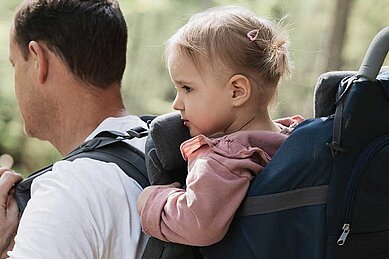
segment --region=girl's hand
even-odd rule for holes
[[[145,203],[152,192],[156,189],[161,187],[162,186],[166,188],[180,188],[181,186],[182,185],[178,182],[174,182],[174,183],[167,185],[154,185],[146,187],[140,194],[137,201],[137,207],[139,215],[140,215]]]
[[[273,121],[287,127],[295,127],[295,126],[305,120],[304,119],[301,115],[294,115],[294,116],[282,118],[276,119]]]

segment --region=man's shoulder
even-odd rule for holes
[[[106,179],[109,177],[113,177],[122,174],[122,169],[118,165],[112,162],[107,162],[94,159],[86,157],[81,157],[83,158],[78,158],[72,161],[62,160],[54,163],[51,171],[46,174],[47,176],[54,175],[64,178],[74,177],[79,179],[85,177],[85,178],[94,177],[90,179],[100,179],[98,178]]]
[[[88,158],[79,158],[72,161],[59,161],[54,164],[52,170],[40,176],[33,182],[31,187],[32,193],[39,189],[45,189],[49,188],[52,192],[61,193],[72,196],[83,196],[96,195],[96,193],[107,194],[117,193],[121,195],[125,193],[139,194],[142,189],[138,183],[133,179],[124,174],[122,170],[114,163],[109,163]]]
[[[122,169],[112,161],[111,163],[108,158],[107,161],[90,158],[86,152],[82,158],[77,158],[72,161],[62,160],[55,162],[49,170],[34,180],[36,187],[41,185],[40,182],[45,181],[63,182],[61,183],[75,186],[92,185],[96,186],[101,185],[105,186],[108,181],[116,184],[120,184],[123,182],[131,186],[135,185],[138,189],[139,185],[134,179],[127,176]],[[91,135],[93,139],[93,136],[103,131],[114,131],[124,133],[129,129],[139,126],[147,126],[139,117],[130,115],[122,117],[105,119],[95,130]],[[134,138],[126,142],[131,145],[144,152],[144,148],[146,139],[144,136],[143,138]]]
[[[133,115],[126,115],[128,116],[116,117],[109,117],[103,120],[97,127],[86,139],[86,141],[91,139],[95,137],[99,133],[103,131],[116,131],[125,134],[129,130],[134,128],[139,127],[147,128],[147,124],[140,117]],[[145,147],[146,138],[134,138],[130,140],[129,139],[128,143],[134,146],[144,153]]]

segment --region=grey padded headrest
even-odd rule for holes
[[[314,117],[318,118],[319,117],[325,117],[334,114],[336,108],[335,106],[336,96],[338,89],[339,84],[344,77],[356,75],[359,72],[355,71],[335,71],[333,72],[328,72],[323,74],[319,77],[314,90],[314,98],[313,102],[314,112]],[[380,79],[380,75],[389,71],[389,66],[383,66],[377,78]]]
[[[319,77],[314,90],[314,98],[313,102],[314,106],[314,117],[316,118],[321,117],[325,117],[334,114],[336,108],[335,104],[337,91],[338,90],[338,86],[342,79],[348,76],[352,76],[357,74],[357,71],[335,71],[333,72],[328,72],[323,74]]]
[[[151,122],[150,127],[150,134],[153,140],[156,151],[162,165],[164,169],[169,170],[173,170],[179,167],[187,165],[183,159],[179,150],[181,143],[190,138],[189,130],[185,127],[183,123],[179,112],[174,112],[161,115],[157,117]]]

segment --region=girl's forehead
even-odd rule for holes
[[[231,75],[231,70],[226,67],[222,62],[216,62],[220,59],[211,60],[207,57],[199,54],[195,56],[191,56],[187,51],[183,50],[176,46],[177,47],[172,48],[167,57],[167,64],[169,72],[171,78],[179,80],[182,77],[194,77],[199,78],[203,81],[207,81],[214,80],[224,81],[228,80]]]
[[[167,61],[167,65],[170,72],[171,73],[176,71],[180,73],[191,71],[194,71],[199,72],[199,68],[202,67],[198,65],[190,56],[185,53],[181,51],[172,51],[169,55]]]
[[[168,65],[169,63],[178,64],[185,63],[189,63],[193,62],[191,58],[190,58],[188,54],[187,54],[183,51],[178,48],[173,48],[170,52],[168,56]]]
[[[174,81],[179,82],[186,82],[189,80],[193,80],[199,77],[199,73],[198,68],[194,62],[193,63],[192,59],[183,53],[177,52],[176,51],[169,54],[167,61],[168,68],[170,76]]]

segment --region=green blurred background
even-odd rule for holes
[[[370,41],[379,30],[389,25],[389,0],[381,0],[244,0],[237,1],[225,0],[119,0],[128,25],[129,33],[127,65],[123,82],[123,92],[128,110],[134,114],[160,114],[172,111],[170,104],[173,99],[175,92],[169,79],[167,71],[161,57],[165,42],[188,18],[192,14],[210,7],[224,5],[238,5],[248,7],[260,15],[276,20],[286,17],[286,23],[289,30],[291,42],[291,57],[294,63],[294,69],[291,78],[282,82],[278,96],[278,102],[272,109],[273,118],[299,113],[305,117],[312,117],[312,104],[313,90],[318,76],[324,72],[338,70],[358,70]],[[0,154],[7,153],[15,158],[15,169],[25,174],[60,158],[59,153],[48,143],[25,137],[13,90],[13,71],[8,60],[9,29],[13,11],[21,0],[0,0]]]

